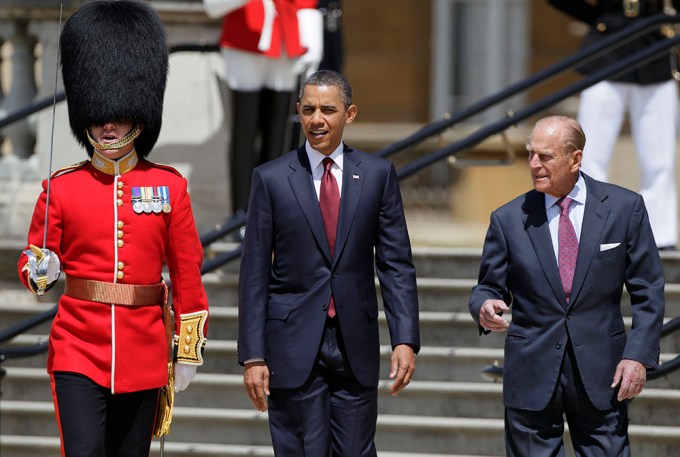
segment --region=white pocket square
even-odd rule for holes
[[[600,252],[610,250],[619,246],[622,243],[607,243],[605,244],[601,244],[600,247]]]

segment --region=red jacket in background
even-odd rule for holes
[[[277,58],[284,54],[290,57],[297,57],[303,55],[306,51],[300,43],[297,10],[304,9],[316,9],[316,0],[272,0],[276,13],[270,17],[265,14],[265,6],[263,0],[253,0],[244,6],[226,15],[223,20],[222,34],[220,40],[220,46],[266,55],[270,57]],[[271,41],[269,44],[265,39],[265,47],[258,47],[263,33],[267,33],[271,29]]]

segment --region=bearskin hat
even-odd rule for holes
[[[100,0],[86,4],[76,11],[65,23],[62,31],[60,44],[63,79],[68,106],[69,121],[73,133],[91,157],[94,150],[88,140],[86,130],[92,126],[114,121],[127,121],[142,125],[143,131],[135,141],[135,148],[141,157],[147,156],[157,141],[161,128],[163,103],[168,71],[168,50],[165,30],[159,16],[148,4],[134,0]]]

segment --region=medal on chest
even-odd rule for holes
[[[131,196],[132,200],[133,211],[138,214],[149,214],[153,213],[158,214],[162,212],[168,214],[171,210],[170,199],[168,186],[143,186],[141,187],[132,187],[132,192]]]

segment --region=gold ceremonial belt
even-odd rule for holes
[[[146,306],[163,304],[165,295],[166,284],[162,283],[150,285],[138,285],[111,283],[100,281],[77,278],[67,275],[64,294],[73,298],[110,304],[133,306]]]

